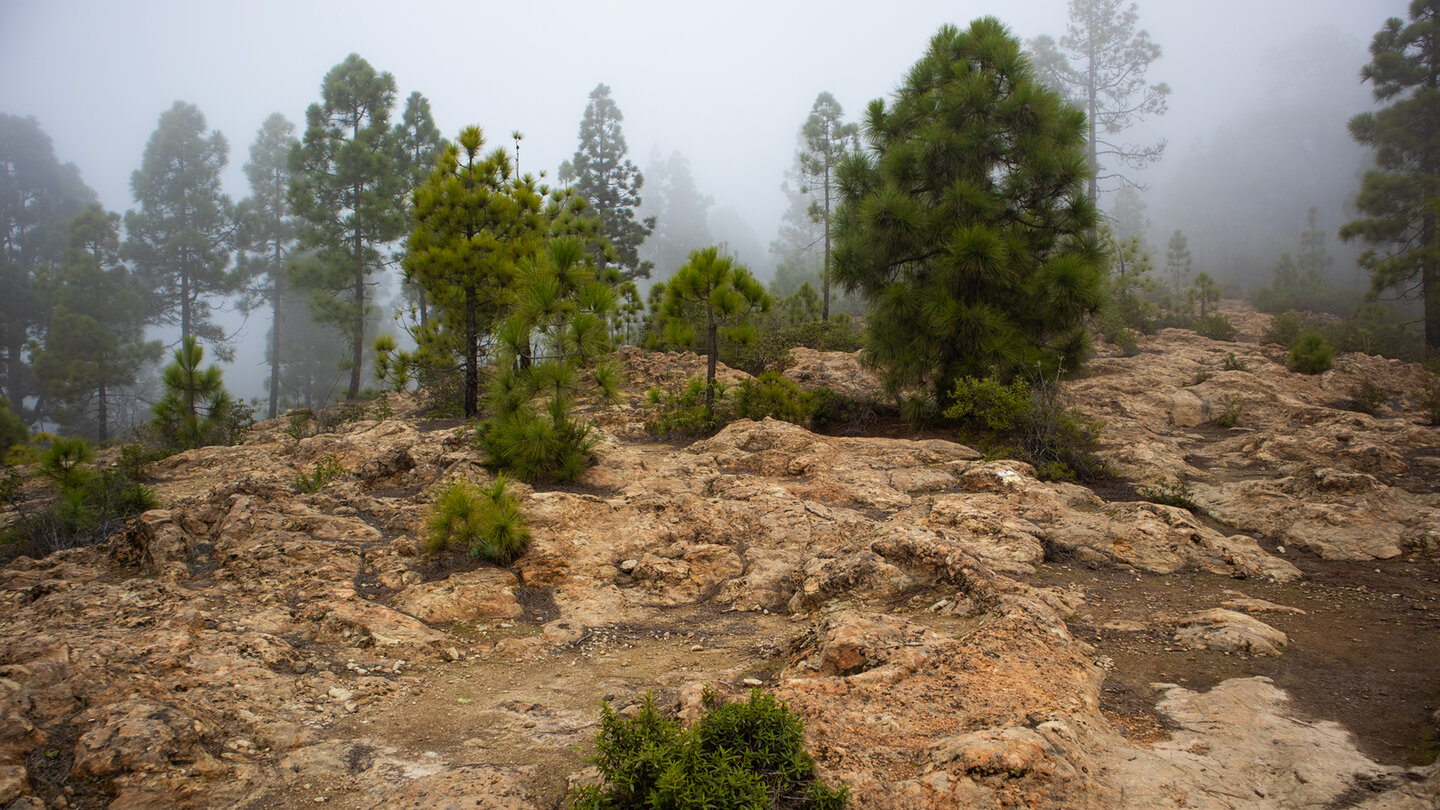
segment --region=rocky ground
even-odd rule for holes
[[[586,762],[603,698],[622,709],[648,692],[693,717],[704,684],[735,694],[761,684],[799,711],[824,777],[851,785],[854,807],[1434,807],[1440,799],[1435,710],[1440,704],[1440,435],[1407,406],[1418,368],[1353,354],[1314,379],[1286,371],[1279,347],[1258,344],[1264,316],[1234,311],[1242,342],[1216,343],[1176,329],[1142,340],[1139,355],[1097,357],[1089,377],[1066,384],[1077,406],[1106,422],[1103,451],[1127,480],[1096,488],[1036,481],[1027,464],[992,460],[949,440],[821,436],[783,422],[743,422],[689,446],[649,440],[637,407],[649,385],[679,385],[703,360],[626,351],[630,404],[589,414],[602,425],[601,462],[573,487],[518,487],[533,530],[530,550],[508,569],[422,555],[415,538],[427,503],[452,476],[489,480],[459,423],[422,421],[410,396],[330,432],[296,439],[283,419],[259,425],[244,445],[175,455],[152,470],[162,504],[103,547],[15,561],[0,571],[0,807],[557,807],[569,784],[594,777]],[[788,375],[805,385],[874,386],[852,356],[802,353]],[[1344,410],[1347,387],[1364,378],[1393,391],[1390,406],[1374,418]],[[312,495],[298,492],[295,479],[332,454],[348,473]],[[1135,487],[1188,486],[1196,511],[1144,502]],[[1238,402],[1239,424],[1223,430],[1208,420]],[[1223,370],[1229,351],[1247,368]]]

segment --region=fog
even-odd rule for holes
[[[231,144],[224,190],[237,201],[250,193],[240,169],[262,120],[277,110],[300,126],[326,72],[353,51],[396,77],[400,104],[412,90],[426,94],[445,137],[476,122],[494,145],[509,145],[512,130],[524,132],[522,169],[550,173],[572,156],[589,91],[604,81],[622,112],[630,159],[644,170],[678,153],[688,163],[697,193],[709,198],[708,232],[764,278],[774,271],[768,248],[788,203],[779,186],[793,163],[797,133],[819,91],[831,91],[852,121],[898,85],[939,26],[995,13],[1022,39],[1065,33],[1064,0],[1009,3],[950,2],[508,3],[250,2],[242,4],[2,0],[0,15],[0,112],[38,118],[62,162],[74,162],[107,209],[123,212],[134,206],[129,181],[160,114],[179,99],[195,104]],[[1142,186],[1148,242],[1159,255],[1173,229],[1186,231],[1197,269],[1249,288],[1265,283],[1280,252],[1295,250],[1308,207],[1315,206],[1330,239],[1336,283],[1364,284],[1351,251],[1333,238],[1369,158],[1345,133],[1345,120],[1369,107],[1369,88],[1358,81],[1371,38],[1388,16],[1407,16],[1402,0],[1219,0],[1185,3],[1140,2],[1139,23],[1164,50],[1146,78],[1170,85],[1169,112],[1124,133],[1126,142],[1169,141],[1163,159],[1130,178]],[[244,328],[244,343],[225,375],[232,390],[243,397],[264,396],[263,343],[268,320],[259,314]],[[657,266],[660,279],[675,267]]]

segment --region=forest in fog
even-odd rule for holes
[[[6,7],[0,124],[0,382],[9,447],[35,432],[186,447],[232,441],[251,420],[421,387],[438,413],[499,419],[491,454],[505,454],[504,431],[563,430],[563,418],[520,407],[543,394],[559,408],[584,391],[612,392],[617,380],[600,358],[617,345],[694,350],[756,374],[775,366],[787,346],[866,351],[894,392],[930,391],[938,407],[962,376],[1076,369],[1102,340],[1123,347],[1138,332],[1182,325],[1223,340],[1228,325],[1213,307],[1223,296],[1321,328],[1333,348],[1423,361],[1440,341],[1440,248],[1434,227],[1436,159],[1434,55],[1421,52],[1438,4],[1275,4],[1253,22],[1286,24],[1205,48],[1195,18],[1154,3],[1076,0],[1032,4],[979,28],[984,9],[897,9],[905,24],[850,25],[742,6],[746,26],[806,28],[789,70],[750,56],[786,36],[724,46],[701,33],[711,21],[666,9],[653,20],[696,39],[667,45],[666,62],[612,56],[572,60],[536,41],[523,61],[486,63],[486,45],[384,39],[372,6],[353,10],[369,26],[349,42],[326,30],[302,58],[257,40],[277,71],[199,86],[183,60],[217,59],[195,43],[132,72],[97,63],[51,77],[25,59],[54,38],[49,11]],[[82,108],[90,92],[128,106],[129,117],[108,119]],[[730,72],[725,94],[697,92],[704,64]],[[453,24],[483,24],[484,8],[435,6]],[[955,102],[954,112],[928,119],[930,93]],[[617,9],[604,33],[646,15]],[[264,21],[234,20],[235,36]]]

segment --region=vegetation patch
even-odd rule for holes
[[[600,786],[582,786],[569,793],[566,806],[574,810],[606,810],[624,808],[726,808],[762,810],[773,808],[836,810],[848,802],[848,787],[831,788],[817,779],[813,759],[803,748],[803,723],[772,695],[753,689],[747,701],[728,703],[707,689],[703,695],[704,715],[687,729],[677,719],[661,715],[649,693],[636,714],[625,718],[604,703],[595,759],[604,781]]]

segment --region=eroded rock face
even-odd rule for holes
[[[1292,581],[1299,571],[1246,535],[1224,535],[1180,509],[1139,502],[1106,502],[1084,487],[1038,481],[1025,463],[987,460],[957,442],[827,437],[779,421],[739,422],[687,448],[631,440],[624,408],[606,417],[600,463],[571,488],[515,487],[531,524],[532,546],[512,567],[443,571],[415,543],[431,494],[453,476],[487,477],[460,429],[427,429],[407,397],[394,398],[392,419],[361,419],[336,432],[296,440],[280,420],[260,425],[246,445],[182,453],[157,468],[164,508],[143,515],[103,547],[14,562],[0,571],[0,797],[35,798],[26,758],[46,745],[63,751],[70,772],[113,806],[313,806],[322,786],[344,785],[353,807],[548,806],[533,785],[564,776],[488,753],[502,727],[569,764],[571,781],[586,778],[575,747],[592,734],[598,698],[636,685],[556,665],[559,656],[644,630],[659,639],[644,654],[674,656],[649,682],[692,709],[707,682],[735,693],[762,682],[801,715],[824,777],[851,784],[856,808],[1185,806],[1176,796],[1214,797],[1232,778],[1279,806],[1333,801],[1367,773],[1406,797],[1429,788],[1364,759],[1332,729],[1290,721],[1273,686],[1228,682],[1205,694],[1170,689],[1165,707],[1184,727],[1172,743],[1138,748],[1115,733],[1098,708],[1104,670],[1065,622],[1084,602],[1082,587],[1035,588],[1024,580],[1054,554],[1109,568]],[[1289,458],[1306,451],[1277,427],[1263,452],[1212,442],[1197,453],[1168,418],[1152,424],[1182,380],[1157,365],[1142,394],[1116,369],[1081,383],[1081,397],[1116,405],[1107,451],[1119,465],[1185,473],[1200,500],[1220,511],[1250,485],[1255,524],[1278,534],[1305,530],[1297,493],[1324,493],[1318,502],[1334,510],[1375,508],[1398,528],[1397,545],[1427,532],[1422,502],[1386,482],[1396,442],[1422,442],[1404,429],[1357,427],[1314,468]],[[471,696],[426,702],[458,666],[478,661],[536,691],[569,677],[597,690],[577,706],[555,706],[555,696],[496,695],[464,737],[446,741],[430,730],[404,745],[386,739],[379,718],[428,711],[436,727]],[[711,665],[712,648],[669,628],[677,616],[704,615],[752,638],[737,659]],[[682,383],[700,358],[629,354],[623,356],[633,380]],[[1285,767],[1271,772],[1247,764],[1256,729],[1285,731]],[[351,473],[311,495],[297,493],[294,478],[332,454]],[[1190,466],[1208,452],[1235,471],[1281,471],[1268,490]],[[1250,396],[1310,415],[1308,425],[1338,423],[1321,405],[1296,403],[1259,385]],[[806,360],[815,381],[855,360],[847,355]],[[1213,354],[1210,347],[1182,350],[1180,364]],[[1356,548],[1337,517],[1335,547]]]
[[[1440,444],[1440,430],[1419,423],[1411,398],[1422,382],[1420,366],[1359,354],[1340,355],[1333,370],[1317,376],[1288,371],[1282,346],[1212,341],[1187,330],[1167,329],[1152,337],[1141,336],[1138,356],[1096,358],[1090,376],[1067,385],[1077,407],[1107,424],[1101,436],[1103,455],[1130,479],[1153,484],[1187,482],[1198,505],[1222,523],[1336,560],[1384,559],[1407,553],[1433,553],[1440,545],[1440,500],[1433,488],[1435,469],[1425,461]],[[1392,393],[1377,417],[1345,410],[1350,389],[1367,380]],[[1269,316],[1232,308],[1226,313],[1262,332]],[[1239,411],[1238,425],[1226,431],[1210,421],[1232,406]],[[1223,369],[1231,353],[1246,370]]]

